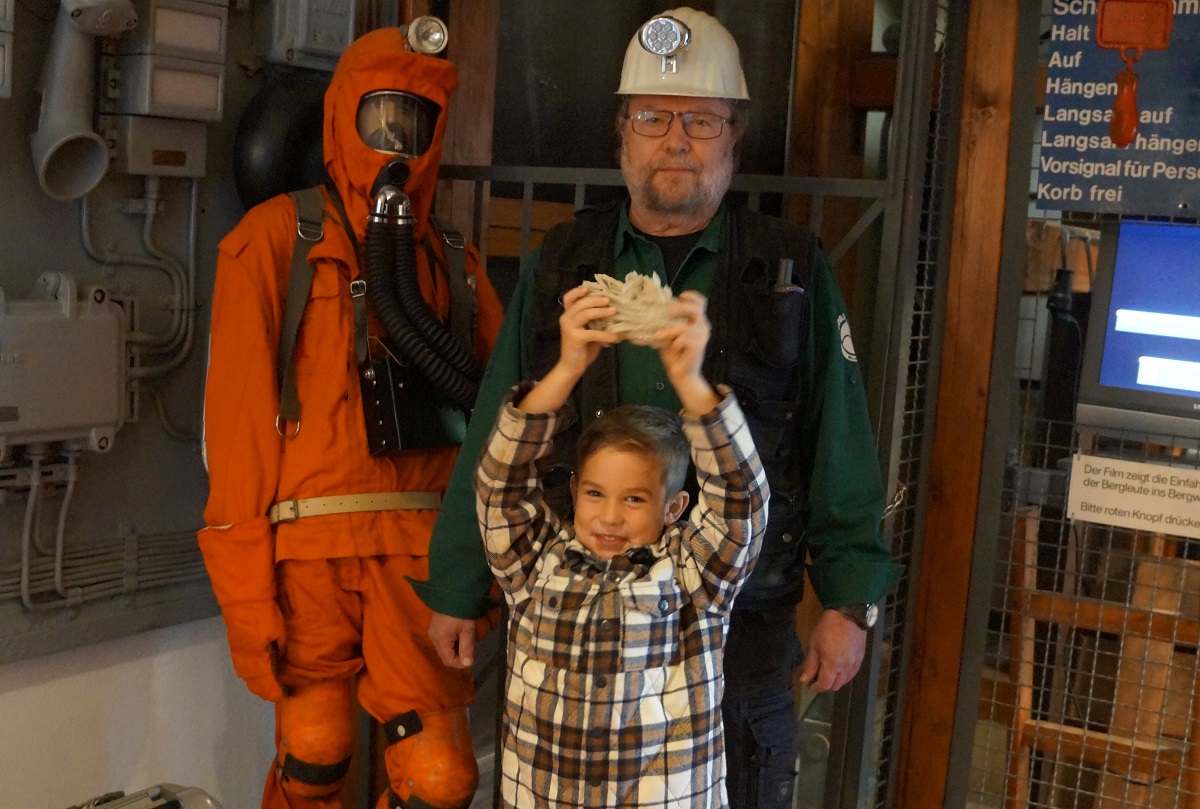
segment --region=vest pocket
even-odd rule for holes
[[[804,315],[807,292],[798,287],[790,286],[784,290],[760,284],[742,286],[743,294],[748,298],[746,309],[748,326],[744,350],[772,368],[781,369],[791,368],[799,362]]]

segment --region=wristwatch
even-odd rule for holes
[[[841,606],[835,609],[855,622],[863,630],[869,629],[875,625],[879,616],[879,607],[873,603],[861,603]]]

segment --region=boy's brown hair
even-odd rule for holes
[[[663,408],[644,405],[622,405],[607,412],[588,426],[583,432],[577,444],[577,470],[581,470],[585,461],[600,449],[607,447],[628,451],[640,452],[653,459],[659,466],[668,499],[683,490],[690,457],[690,449],[678,417]]]

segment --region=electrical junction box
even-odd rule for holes
[[[125,311],[100,288],[90,289],[77,301],[74,283],[59,273],[45,273],[38,285],[57,286],[57,299],[7,301],[0,289],[0,456],[11,446],[39,442],[78,440],[95,452],[111,450],[115,434],[125,421]]]
[[[0,98],[10,98],[12,90],[12,33],[0,31]]]
[[[102,134],[114,144],[112,170],[118,173],[137,175],[201,177],[206,173],[207,126],[202,122],[130,115],[100,117]]]
[[[223,114],[224,86],[224,65],[152,54],[126,55],[120,59],[120,93],[115,110],[120,113],[199,121],[220,121]]]
[[[135,5],[141,24],[120,39],[118,49],[121,54],[156,54],[162,56],[224,64],[227,46],[228,9],[221,5],[193,0],[136,0]]]
[[[341,54],[354,38],[356,7],[356,0],[271,0],[270,28],[264,48],[270,62],[333,72]]]

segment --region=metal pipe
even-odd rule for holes
[[[77,477],[79,455],[82,447],[74,445],[64,446],[63,453],[67,461],[67,480],[62,503],[59,512],[54,555],[55,560],[54,575],[55,589],[61,597],[67,597],[67,593],[63,585],[63,568],[66,518],[68,509],[73,496]]]
[[[172,325],[169,331],[170,339],[163,347],[154,353],[167,353],[175,350],[183,339],[186,328],[185,322],[189,307],[184,269],[175,258],[160,249],[154,241],[154,226],[157,219],[158,207],[161,200],[161,182],[159,177],[151,175],[144,178],[144,216],[141,236],[143,247],[149,255],[161,261],[170,268],[173,279],[172,312]]]
[[[176,289],[182,280],[172,275],[172,268],[165,263],[152,257],[114,253],[101,253],[95,246],[90,235],[90,196],[84,196],[80,201],[80,235],[82,246],[89,257],[94,261],[106,267],[113,267],[121,265],[142,267],[158,270],[168,276]],[[164,344],[170,340],[170,335],[150,335],[142,333],[136,333],[129,336],[129,341],[135,343]]]
[[[196,258],[196,244],[199,201],[199,187],[197,181],[192,179],[189,210],[188,265],[186,272],[186,292],[184,326],[184,335],[182,345],[173,357],[162,365],[132,368],[129,372],[130,378],[139,379],[164,374],[180,366],[188,358],[194,340],[195,324],[194,312],[191,302],[195,296]],[[146,247],[149,251],[153,247],[152,243]]]
[[[34,514],[40,491],[40,467],[45,451],[44,445],[32,444],[27,447],[27,458],[29,459],[32,473],[22,528],[20,586],[21,599],[26,608],[32,611],[35,608],[30,595],[29,583],[30,575],[30,548]]]

